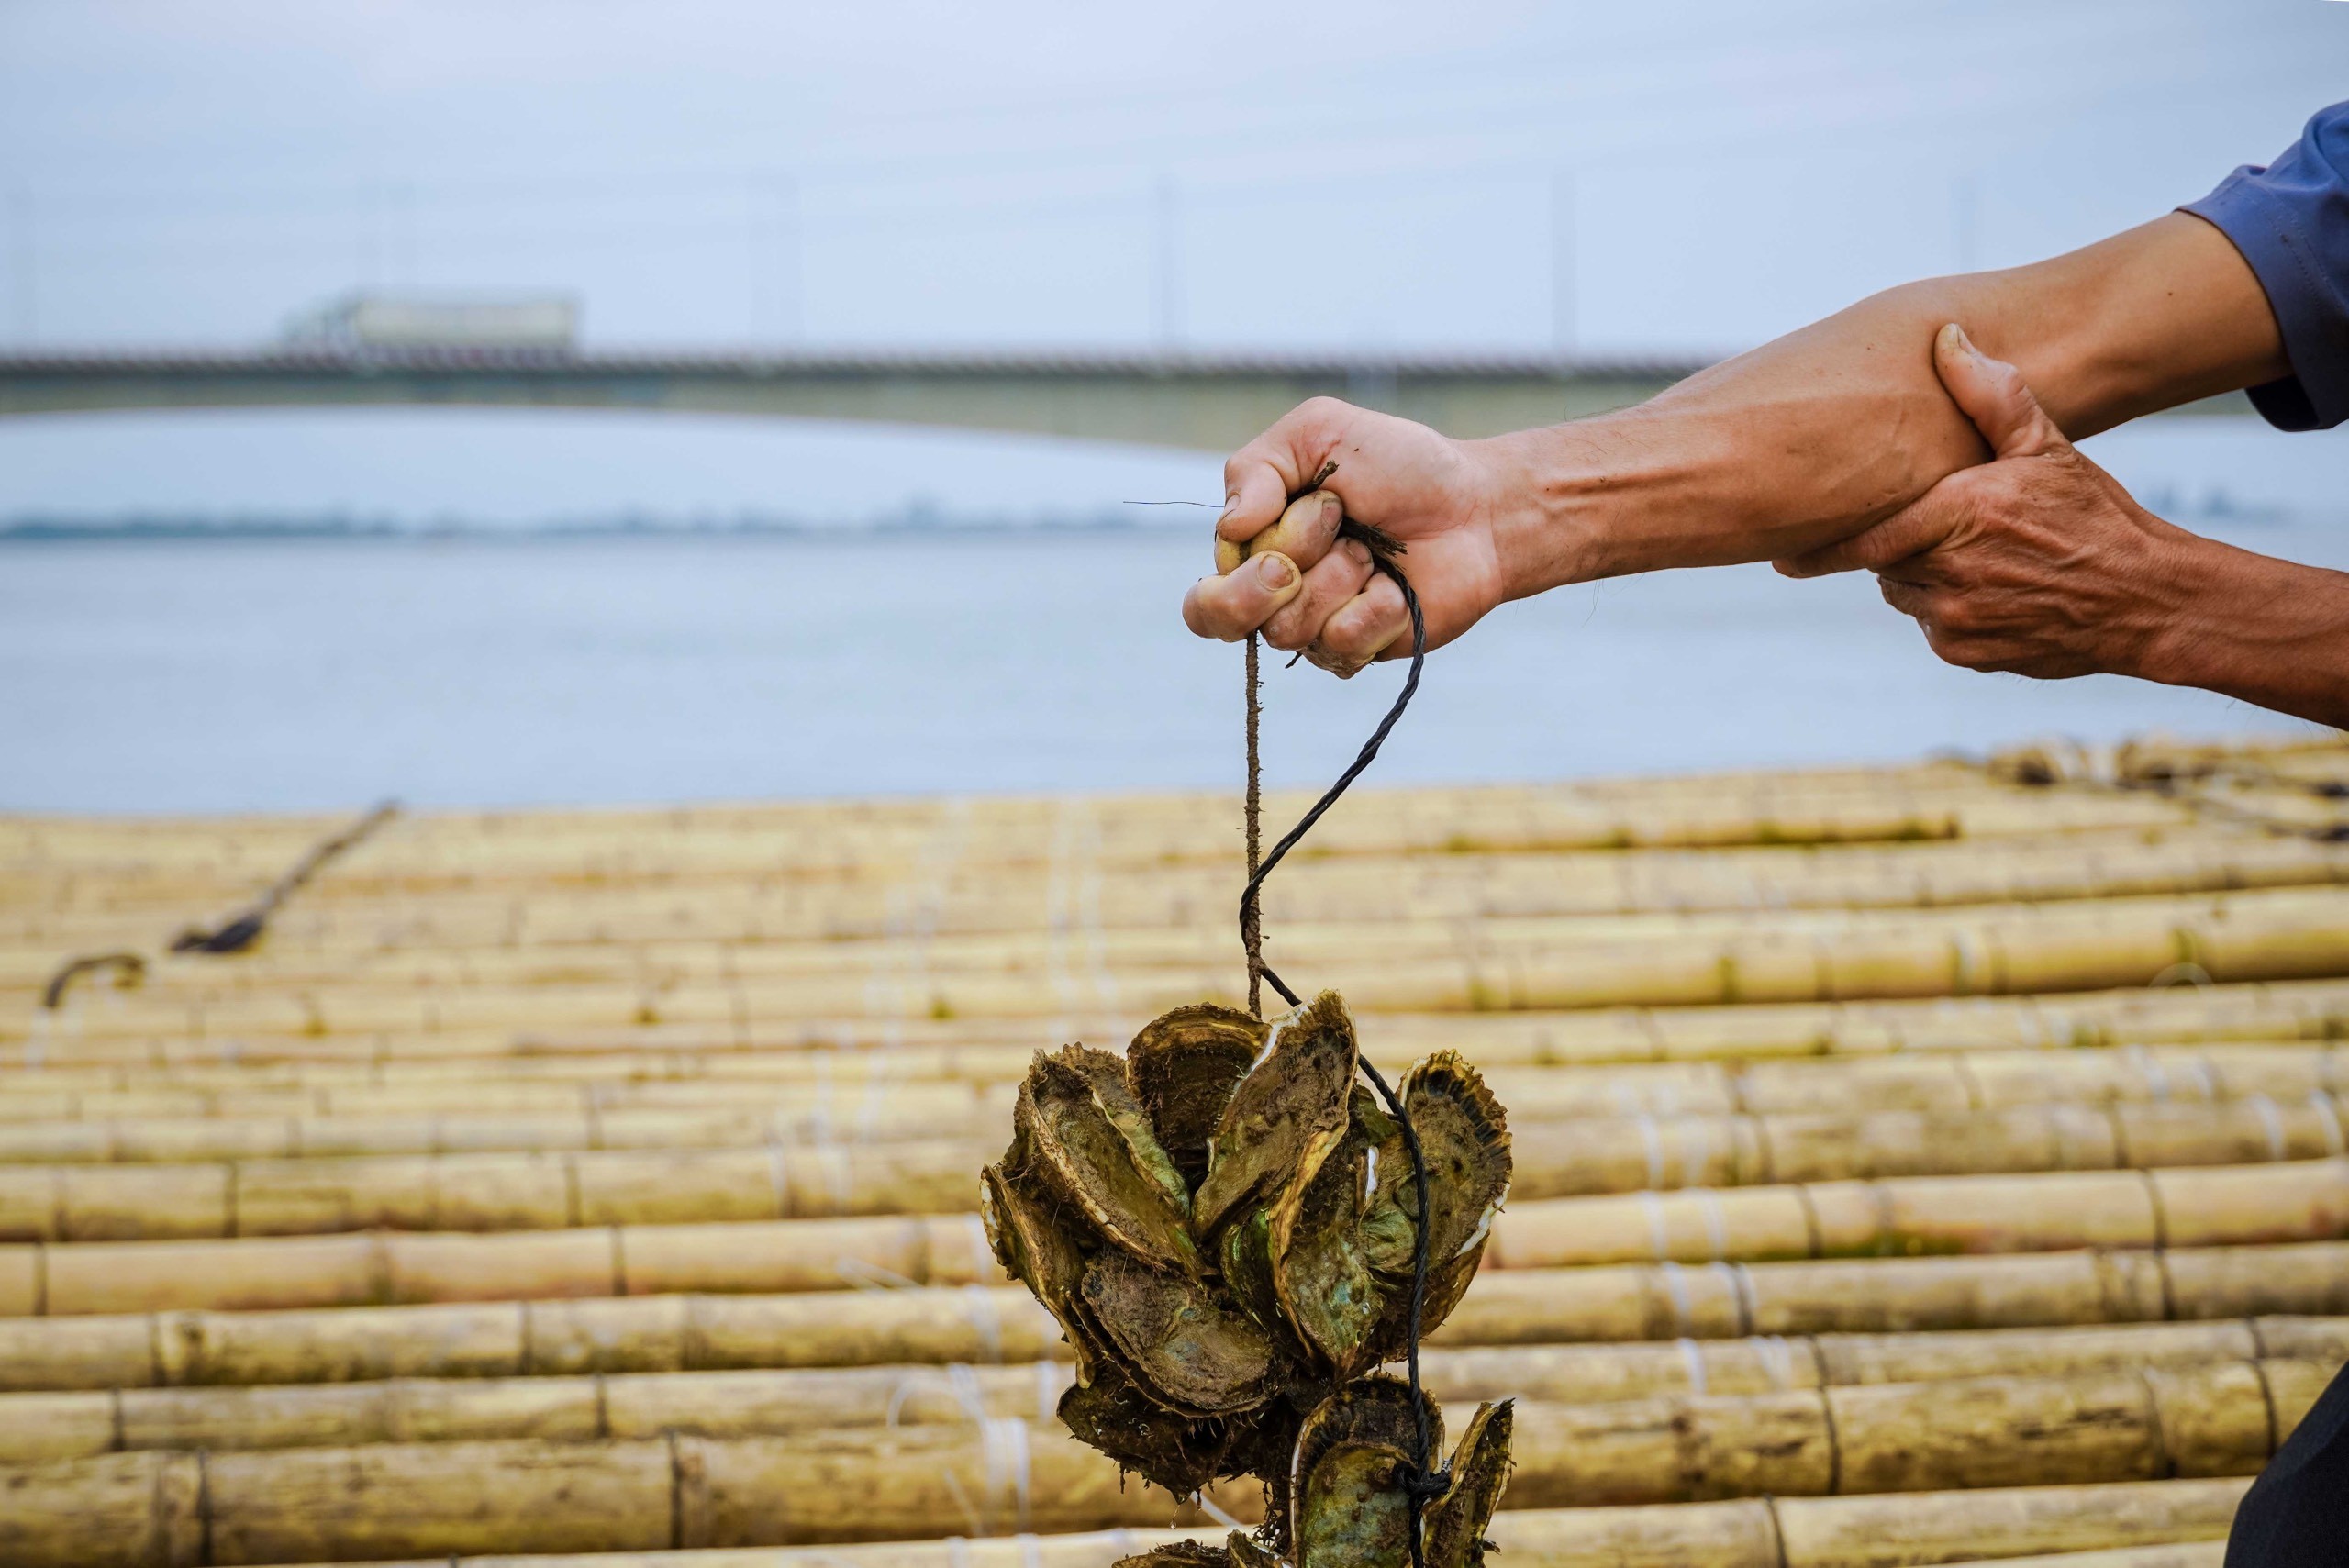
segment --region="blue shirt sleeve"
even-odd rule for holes
[[[2292,376],[2250,390],[2254,407],[2272,424],[2286,430],[2327,429],[2349,420],[2349,102],[2322,109],[2309,122],[2300,139],[2265,169],[2251,165],[2237,169],[2209,195],[2180,209],[2211,222],[2233,242],[2261,283],[2279,327]]]

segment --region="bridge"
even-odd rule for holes
[[[1697,359],[1608,361],[1496,355],[941,354],[937,353],[616,353],[450,348],[394,350],[292,349],[207,353],[60,353],[0,356],[0,416],[108,410],[403,406],[656,410],[885,423],[1108,440],[1220,452],[1238,446],[1304,398],[1326,394],[1419,420],[1458,437],[1479,437],[1599,413],[1644,400],[1703,366]],[[2248,413],[2240,395],[2193,405],[2186,413]]]

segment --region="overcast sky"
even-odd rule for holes
[[[2021,261],[2090,239],[2201,194],[2236,162],[2266,161],[2349,81],[2349,6],[2322,0],[1667,0],[1583,5],[1203,4],[1147,8],[1038,5],[513,4],[0,0],[0,343],[52,347],[252,343],[304,307],[354,287],[568,292],[583,301],[588,338],[600,345],[1386,347],[1699,352],[1742,348],[1909,276]],[[0,513],[124,505],[132,474],[203,509],[256,503],[457,511],[484,502],[502,425],[492,416],[17,421],[0,428]],[[1014,442],[975,452],[967,439],[765,429],[721,493],[774,510],[854,511],[930,493],[950,506],[1085,505],[1139,484],[1213,485],[1212,467]],[[657,422],[582,418],[529,439],[618,465],[616,491],[658,495],[678,437]]]

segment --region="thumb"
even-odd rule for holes
[[[1787,577],[1807,578],[1858,570],[1879,571],[1938,547],[1959,527],[1965,505],[1943,482],[1902,510],[1850,537],[1799,555],[1773,562],[1776,570]]]
[[[2042,454],[2068,449],[2069,443],[2043,408],[2015,366],[1986,357],[1955,322],[1942,327],[1934,341],[1935,369],[1951,397],[1974,423],[1998,459]]]

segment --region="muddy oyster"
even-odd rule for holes
[[[982,1174],[983,1219],[996,1259],[1053,1314],[1076,1353],[1077,1375],[1058,1413],[1075,1436],[1180,1497],[1228,1478],[1252,1474],[1266,1485],[1266,1524],[1219,1547],[1184,1543],[1130,1559],[1124,1568],[1396,1568],[1410,1559],[1411,1499],[1397,1484],[1417,1451],[1419,1418],[1406,1385],[1370,1370],[1401,1356],[1408,1340],[1416,1247],[1423,1209],[1429,1264],[1422,1331],[1440,1325],[1472,1279],[1509,1182],[1507,1118],[1473,1069],[1454,1053],[1439,1051],[1406,1073],[1398,1090],[1426,1162],[1423,1199],[1401,1125],[1361,1078],[1353,1025],[1338,996],[1327,994],[1268,1024],[1216,1005],[1178,1008],[1144,1028],[1123,1058],[1079,1045],[1036,1056],[1018,1095],[1010,1149]],[[1421,1506],[1420,1545],[1429,1568],[1475,1568],[1507,1473],[1510,1412],[1505,1405],[1479,1409],[1454,1460],[1448,1489]]]
[[[1074,1044],[1052,1055],[1038,1054],[1022,1085],[1015,1107],[1015,1140],[1024,1141],[1041,1179],[1082,1214],[1103,1238],[1144,1262],[1196,1272],[1199,1259],[1188,1226],[1189,1189],[1154,1134],[1146,1112],[1125,1081],[1122,1062],[1108,1053]]]

